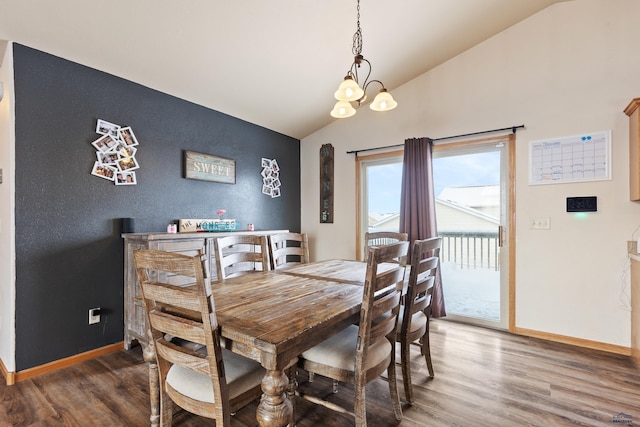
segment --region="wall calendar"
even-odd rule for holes
[[[533,141],[529,142],[529,185],[564,183],[587,181],[611,180],[611,130],[598,132],[559,138]]]

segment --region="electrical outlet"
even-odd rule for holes
[[[91,324],[95,324],[100,322],[100,310],[102,310],[98,307],[99,308],[95,308],[89,309],[88,316],[88,322],[91,326]]]
[[[540,218],[535,218],[530,221],[531,226],[529,227],[532,229],[542,230],[546,230],[550,229],[550,218],[546,217],[542,217]]]

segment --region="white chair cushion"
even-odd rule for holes
[[[301,356],[306,360],[346,370],[355,371],[355,355],[358,332],[358,325],[352,325],[344,330],[306,351]],[[387,339],[382,339],[369,349],[365,370],[381,362],[390,354],[392,347]]]
[[[409,332],[413,332],[419,329],[420,327],[425,325],[427,321],[427,317],[424,312],[420,311],[413,314],[412,318]],[[400,332],[404,316],[404,308],[402,305],[401,309],[399,316],[398,315],[397,331]]]
[[[227,383],[228,384],[229,398],[231,399],[243,393],[260,384],[265,375],[265,371],[260,364],[244,357],[235,354],[230,351],[223,348],[222,351]],[[168,372],[166,382],[177,391],[182,394],[196,400],[208,403],[214,403],[214,398],[211,377],[177,365],[173,365]]]

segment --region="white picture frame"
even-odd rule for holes
[[[139,165],[135,157],[123,157],[117,161],[117,166],[118,170],[123,172],[132,171],[139,168]]]
[[[119,138],[126,146],[131,147],[139,145],[138,141],[131,127],[121,127],[117,131]]]
[[[121,126],[98,118],[96,128],[96,133],[103,135],[109,135],[115,138],[118,138],[118,131]]]
[[[91,174],[98,177],[108,180],[113,182],[115,179],[117,168],[113,166],[103,164],[96,160],[92,169]]]
[[[137,185],[136,172],[125,172],[120,171],[116,172],[115,185]]]

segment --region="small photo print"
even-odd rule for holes
[[[91,174],[111,181],[115,181],[115,176],[117,169],[112,166],[101,164],[100,162],[96,161],[94,164]]]
[[[121,157],[133,157],[137,151],[137,148],[130,146],[125,145],[123,142],[119,142],[114,151],[118,152],[119,153]]]
[[[131,127],[126,127],[118,129],[118,133],[121,140],[129,147],[136,146],[139,144],[133,132]]]
[[[134,172],[117,172],[116,174],[115,185],[135,185],[137,184],[136,179],[136,173]]]
[[[104,135],[99,138],[91,143],[96,149],[103,153],[109,152],[117,146],[117,142],[112,136],[108,135]]]
[[[271,162],[271,169],[276,172],[280,171],[279,170],[279,166],[276,159],[273,159]]]
[[[279,197],[280,197],[280,188],[273,188],[272,191],[271,196],[272,198]]]
[[[120,171],[131,171],[139,168],[139,166],[135,158],[133,157],[127,157],[120,159],[117,163],[117,165]]]
[[[267,185],[263,185],[262,189],[262,193],[266,195],[272,196],[273,187]]]
[[[118,136],[118,129],[120,129],[119,125],[112,123],[106,121],[101,119],[97,119],[96,133],[104,135],[110,135],[115,138],[119,137]]]
[[[270,167],[271,165],[271,160],[266,158],[262,158],[261,161],[261,167],[266,168]]]
[[[97,150],[96,154],[99,162],[106,165],[113,165],[115,166],[120,157],[117,153],[113,152],[103,153]]]

